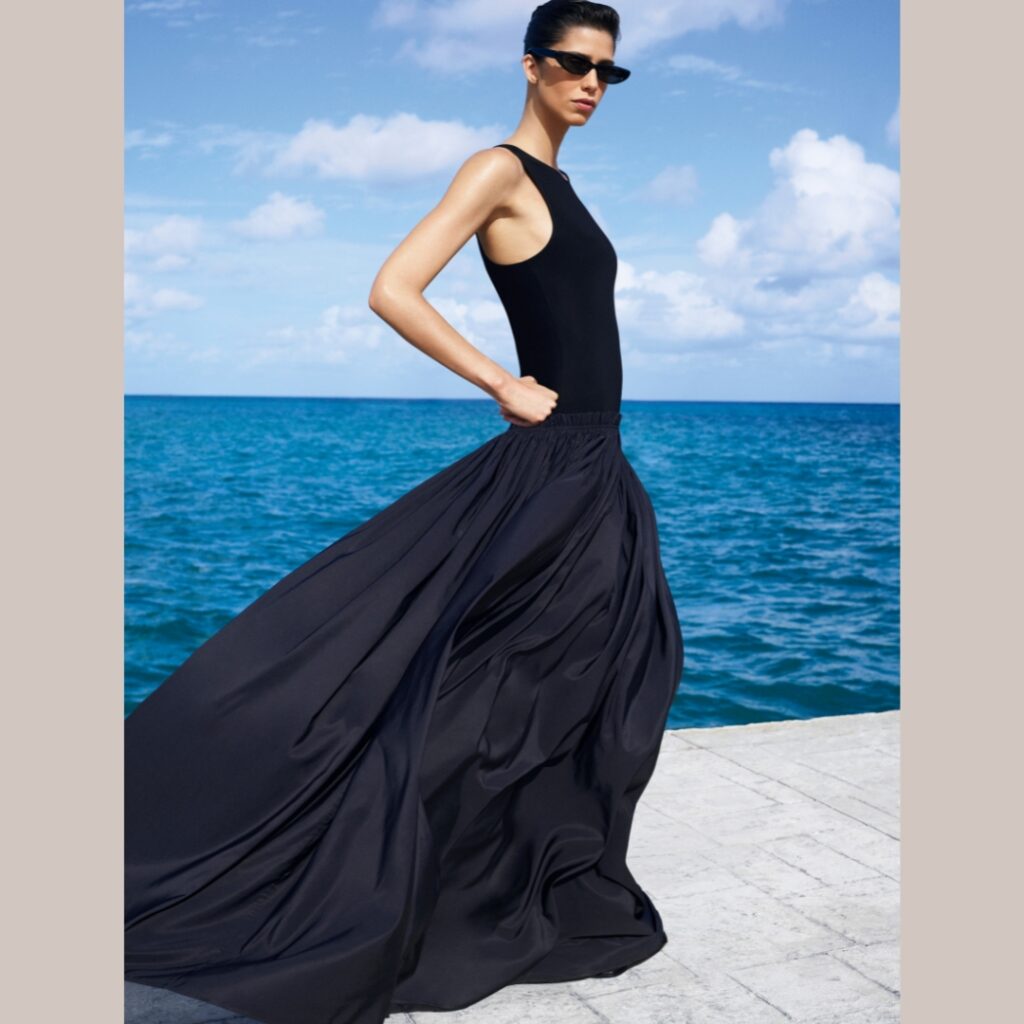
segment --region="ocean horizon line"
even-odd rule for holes
[[[487,397],[401,396],[264,395],[257,394],[181,393],[153,392],[124,392],[123,398],[175,398],[293,401],[409,402],[464,403],[490,403],[495,400]],[[879,406],[900,407],[900,401],[743,399],[666,399],[628,398],[622,397],[622,404],[673,405],[774,405],[841,406]]]

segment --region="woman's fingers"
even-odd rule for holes
[[[521,415],[514,414],[507,405],[499,405],[502,418],[511,423],[522,426],[532,426],[546,419],[557,405],[558,393],[551,389],[539,384],[533,375],[524,375],[519,378],[525,384],[530,385],[536,394],[547,399],[547,407],[546,412],[542,407],[531,410],[539,418],[535,420],[526,419]],[[519,405],[518,398],[515,404]],[[533,406],[533,401],[528,405]]]

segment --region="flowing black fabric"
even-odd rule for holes
[[[201,646],[125,719],[125,978],[198,998],[269,1024],[379,1024],[391,1012],[460,1009],[506,986],[620,973],[657,952],[667,940],[657,909],[630,873],[625,860],[635,804],[653,772],[683,661],[682,635],[660,559],[657,526],[650,499],[622,451],[618,410],[557,411],[536,427],[511,426],[411,490],[277,582]]]

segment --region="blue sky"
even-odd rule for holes
[[[367,308],[369,285],[388,254],[438,200],[467,155],[507,138],[519,121],[526,85],[519,62],[522,34],[537,0],[370,0],[292,5],[251,0],[138,0],[125,6],[125,387],[126,393],[448,397],[485,395],[411,346]],[[619,253],[616,295],[627,399],[811,401],[899,401],[899,7],[893,0],[662,0],[613,4],[623,20],[616,60],[634,71],[628,82],[611,88],[589,124],[569,130],[557,159]],[[518,366],[507,321],[471,239],[428,287],[425,296],[466,339],[514,372]]]

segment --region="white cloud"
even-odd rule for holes
[[[144,229],[126,229],[124,235],[124,252],[127,257],[139,256],[149,258],[152,269],[165,270],[179,269],[190,262],[190,255],[202,242],[203,226],[200,218],[171,215]]]
[[[488,355],[499,360],[513,355],[514,347],[509,322],[503,306],[495,299],[471,295],[465,298],[455,298],[452,294],[440,295],[427,295],[429,302],[455,329],[473,345]]]
[[[169,310],[189,310],[198,308],[203,305],[202,299],[183,290],[165,287],[154,290],[149,298],[154,312]]]
[[[622,335],[627,342],[633,332],[652,344],[673,346],[681,340],[704,340],[726,338],[741,334],[744,324],[743,318],[716,299],[701,276],[680,270],[667,272],[651,271],[638,272],[629,262],[620,259],[616,281],[616,307]]]
[[[888,141],[895,146],[899,146],[900,136],[900,105],[898,101],[896,108],[886,124],[886,136]]]
[[[126,320],[131,321],[151,317],[163,312],[193,310],[205,305],[201,298],[184,290],[164,287],[154,288],[145,283],[139,275],[133,272],[126,272],[124,276],[124,312]]]
[[[811,129],[796,131],[786,146],[772,149],[769,160],[777,178],[773,188],[751,219],[716,220],[697,248],[708,264],[722,268],[735,264],[765,276],[854,272],[898,256],[899,213],[899,173],[865,159],[863,148],[840,134],[824,141]]]
[[[300,41],[295,37],[285,35],[279,32],[261,32],[246,30],[243,40],[248,45],[266,49],[294,46]]]
[[[125,10],[126,14],[143,14],[159,20],[165,25],[172,28],[186,28],[218,16],[213,12],[204,9],[206,0],[138,0],[126,4]]]
[[[537,4],[536,0],[443,0],[431,4],[421,0],[380,0],[372,24],[378,29],[406,31],[408,35],[395,52],[395,60],[409,60],[444,75],[458,75],[492,68],[504,47],[513,61],[521,54],[522,34]],[[620,0],[614,5],[626,27],[616,53],[624,61],[629,57],[693,31],[713,30],[730,23],[752,31],[780,22],[788,0],[666,0],[656,4],[635,0]]]
[[[678,359],[699,348],[748,347],[768,352],[780,347],[824,352],[855,358],[875,358],[881,345],[899,337],[899,286],[883,269],[898,266],[899,174],[866,160],[862,148],[841,135],[823,141],[811,130],[795,132],[787,144],[772,150],[768,159],[776,178],[767,196],[748,217],[720,212],[696,245],[696,255],[705,268],[703,274],[667,270],[638,272],[621,260],[616,292],[624,343],[638,358]]]
[[[243,219],[232,222],[231,227],[238,233],[250,238],[279,240],[299,235],[309,236],[323,230],[324,211],[311,202],[294,198],[275,190],[269,197],[266,202],[255,208]]]
[[[153,259],[150,264],[150,269],[160,271],[173,271],[180,270],[190,265],[191,261],[188,257],[178,253],[166,253]]]
[[[877,272],[871,272],[860,279],[854,292],[839,310],[844,335],[851,337],[895,337],[899,334],[900,286]]]
[[[140,148],[148,149],[165,147],[171,145],[174,140],[173,134],[165,130],[158,133],[149,133],[143,129],[132,129],[124,132],[124,150],[130,150]]]
[[[362,114],[355,115],[340,128],[328,121],[312,119],[307,121],[299,132],[282,146],[267,169],[269,173],[311,169],[321,178],[369,181],[405,181],[451,168],[475,150],[489,146],[501,130],[496,126],[474,128],[457,121],[424,120],[414,114],[399,113],[386,118]]]
[[[656,5],[643,0],[621,0],[615,6],[628,30],[623,33],[622,48],[638,52],[694,31],[712,31],[731,24],[743,29],[754,31],[781,23],[788,0],[702,0],[696,3],[691,0],[664,0]]]
[[[124,348],[136,358],[159,359],[168,355],[180,355],[182,346],[173,336],[165,332],[159,332],[149,329],[141,329],[134,327],[126,327],[124,334]]]
[[[124,209],[153,209],[193,207],[202,207],[207,205],[205,200],[194,198],[184,198],[173,196],[164,196],[146,193],[126,191],[124,195]]]
[[[163,14],[176,13],[186,9],[193,9],[201,6],[202,0],[140,0],[140,2],[128,3],[125,11],[132,12],[140,12],[156,14]]]
[[[346,180],[378,185],[409,182],[454,169],[473,152],[490,146],[507,131],[506,126],[496,123],[474,127],[458,120],[428,120],[406,111],[386,116],[355,114],[342,124],[315,118],[307,119],[296,133],[255,131],[224,124],[205,124],[192,133],[195,147],[204,155],[223,149],[233,153],[233,174],[244,174],[258,169],[266,178],[312,171],[320,180]]]
[[[304,328],[290,325],[266,331],[266,340],[251,346],[245,356],[247,368],[270,363],[285,363],[291,365],[333,365],[349,363],[356,354],[378,348],[387,328],[365,305],[347,305],[335,304],[323,310],[314,326]]]
[[[259,342],[242,345],[240,357],[246,368],[269,364],[312,366],[358,365],[361,357],[372,350],[376,367],[386,366],[397,372],[403,367],[425,366],[425,356],[399,335],[364,303],[356,304],[335,304],[323,310],[315,323],[309,326],[290,324],[268,330]],[[427,297],[429,302],[455,329],[480,350],[497,358],[514,358],[514,348],[506,315],[500,302],[481,293],[459,298],[447,294]]]
[[[793,86],[783,83],[775,83],[755,78],[736,66],[722,63],[696,54],[676,54],[667,59],[667,65],[674,70],[710,78],[714,80],[749,89],[789,92],[795,91]]]
[[[206,155],[221,149],[232,151],[235,159],[232,173],[241,174],[258,167],[272,157],[290,138],[285,133],[245,129],[219,123],[203,124],[190,133],[191,140],[201,154]]]
[[[732,265],[738,267],[747,267],[751,254],[740,247],[740,240],[743,234],[749,227],[750,222],[741,221],[726,212],[715,217],[709,230],[697,243],[697,251],[701,259],[710,266]]]
[[[127,272],[124,274],[123,293],[125,306],[129,307],[137,305],[142,299],[144,292],[140,278],[137,274]]]
[[[692,202],[697,192],[697,174],[693,165],[676,165],[663,168],[641,191],[642,198],[665,204],[687,204]]]

